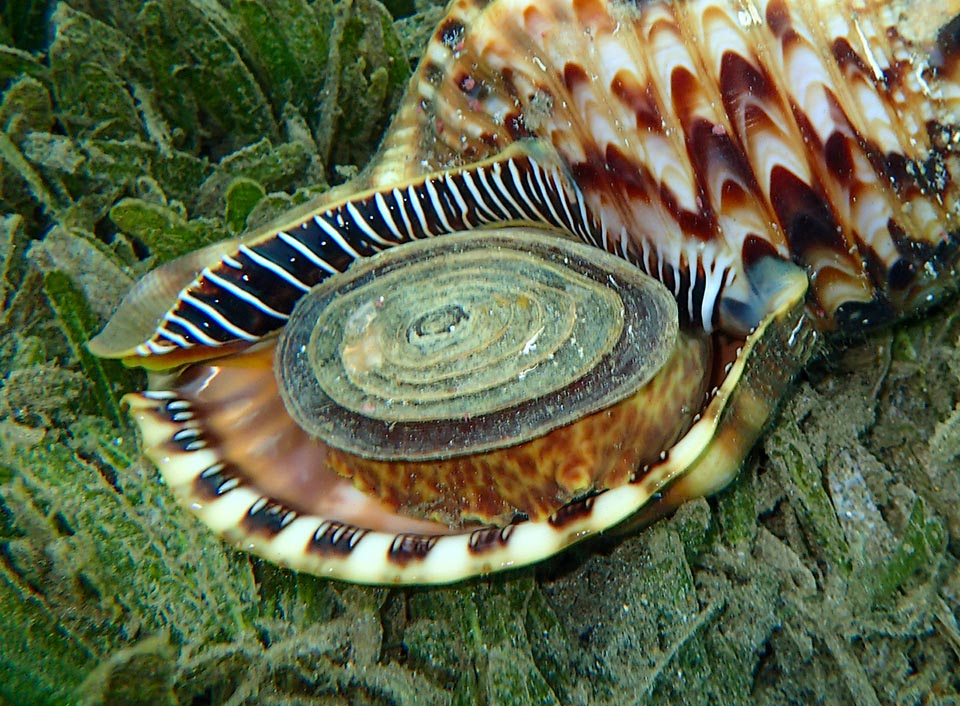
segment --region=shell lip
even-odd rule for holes
[[[234,248],[236,241],[227,239],[207,246],[162,265],[139,280],[121,301],[116,311],[101,331],[87,342],[88,351],[101,358],[121,358],[139,366],[156,368],[172,367],[185,361],[183,357],[172,356],[165,350],[166,355],[155,355],[147,342],[151,341],[159,323],[167,313],[169,301],[175,300],[182,290],[195,282],[203,270],[211,261],[218,260]],[[211,356],[212,352],[201,350],[193,354],[193,360]],[[167,341],[170,350],[179,352],[178,347]],[[160,361],[149,362],[156,358]]]

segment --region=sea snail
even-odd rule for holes
[[[132,290],[90,349],[152,369],[148,391],[127,396],[146,449],[173,490],[212,528],[243,548],[295,569],[362,583],[442,583],[538,561],[591,534],[721,488],[735,475],[792,375],[806,362],[823,332],[871,327],[927,305],[953,286],[960,233],[960,2],[685,2],[609,0],[456,0],[438,27],[376,159],[357,180],[255,233],[193,253],[148,275]]]

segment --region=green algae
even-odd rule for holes
[[[267,219],[363,165],[396,104],[436,7],[420,2],[417,15],[396,22],[375,2],[254,1],[112,2],[89,0],[30,15],[45,26],[0,34],[0,185],[1,265],[0,347],[0,701],[14,704],[473,704],[956,703],[960,696],[960,576],[956,548],[960,539],[960,330],[954,308],[828,354],[802,377],[752,462],[724,495],[684,505],[671,519],[607,543],[593,542],[533,569],[438,589],[370,589],[331,583],[267,565],[223,545],[177,505],[142,458],[117,404],[118,394],[139,387],[141,374],[90,358],[81,345],[136,277],[163,260]]]
[[[97,322],[88,305],[86,299],[73,283],[68,275],[60,271],[53,271],[45,273],[43,285],[49,304],[70,346],[71,351],[89,385],[91,408],[88,412],[102,416],[115,427],[129,431],[130,427],[125,421],[120,405],[119,395],[113,384],[115,380],[120,386],[127,380],[118,362],[99,359],[86,349],[86,343],[98,329]]]

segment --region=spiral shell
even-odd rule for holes
[[[171,486],[215,529],[265,557],[300,569],[362,582],[442,582],[534,561],[642,511],[652,514],[721,487],[735,474],[792,375],[804,364],[821,332],[867,329],[931,304],[956,285],[960,209],[960,1],[866,0],[800,2],[719,0],[454,0],[438,27],[377,158],[357,180],[255,233],[159,269],[137,287],[90,348],[101,355],[126,358],[155,369],[148,391],[128,398],[142,429],[146,453],[157,461]],[[421,403],[410,387],[436,398],[455,397],[427,389],[424,370],[411,369],[409,381],[377,379],[401,339],[434,355],[446,344],[441,331],[463,327],[463,305],[399,304],[411,318],[383,333],[379,306],[391,296],[343,293],[333,339],[293,339],[299,300],[330,278],[333,289],[350,263],[433,236],[518,225],[534,227],[541,237],[570,237],[617,255],[665,286],[676,303],[680,332],[658,375],[609,407],[553,417],[528,440],[516,428],[538,425],[539,399],[573,382],[548,384],[523,403],[509,391],[499,401],[465,397],[439,413],[449,431],[421,431],[404,414]],[[316,383],[353,416],[327,418],[328,402],[311,403],[320,413],[297,411],[301,392],[280,391],[273,373],[276,331],[294,358],[276,363],[285,376],[303,357],[322,361]],[[661,436],[654,444],[608,440],[606,421],[586,432],[584,424],[659,384],[670,390],[637,404]],[[523,419],[480,442],[471,435],[513,404]],[[387,454],[363,441],[363,426],[402,429]],[[576,482],[559,483],[558,463],[575,450],[583,450]],[[602,331],[585,358],[600,360],[613,335]],[[501,357],[517,361],[516,345],[533,339],[518,333]],[[436,450],[456,437],[467,445],[450,455]],[[336,376],[358,384],[359,393],[331,386]],[[610,472],[630,445],[629,468]],[[509,464],[536,466],[536,473],[508,471]],[[482,387],[492,380],[479,374],[464,385]],[[523,448],[522,463],[500,455]],[[319,441],[331,428],[347,438]],[[443,286],[446,269],[430,275]]]

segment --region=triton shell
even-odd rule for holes
[[[357,180],[259,231],[188,256],[147,276],[128,296],[90,349],[152,369],[149,391],[127,396],[150,456],[175,492],[212,528],[245,549],[298,570],[365,583],[440,583],[531,563],[631,518],[653,517],[687,499],[719,490],[735,475],[792,376],[809,358],[821,333],[867,329],[919,310],[955,286],[960,226],[960,1],[786,2],[574,0],[459,0],[448,6],[376,159]],[[580,279],[590,267],[605,272],[613,287],[579,305],[553,304],[510,288],[512,283],[543,285],[513,267],[523,258],[553,267],[576,260],[569,288],[590,290],[605,277]],[[524,358],[546,341],[581,341],[570,320],[586,324],[596,341],[583,349],[587,364],[521,396],[502,381],[538,376],[553,364],[548,353],[524,368]],[[633,270],[645,293],[668,292],[674,315],[649,322],[657,340],[638,332],[631,357],[608,358],[631,324],[623,269]],[[452,296],[436,304],[393,286],[393,268],[403,262]],[[592,390],[594,372],[613,371],[604,384],[620,391],[572,411],[559,390]],[[620,416],[653,431],[644,442],[609,437]],[[500,315],[534,326],[498,339]],[[452,334],[477,323],[483,346]],[[478,348],[491,349],[490,368],[473,367]],[[379,293],[364,287],[382,276],[389,286]],[[547,320],[573,337],[545,333]],[[485,293],[500,278],[507,294]],[[388,358],[402,371],[380,375]],[[552,342],[555,357],[572,344]]]

